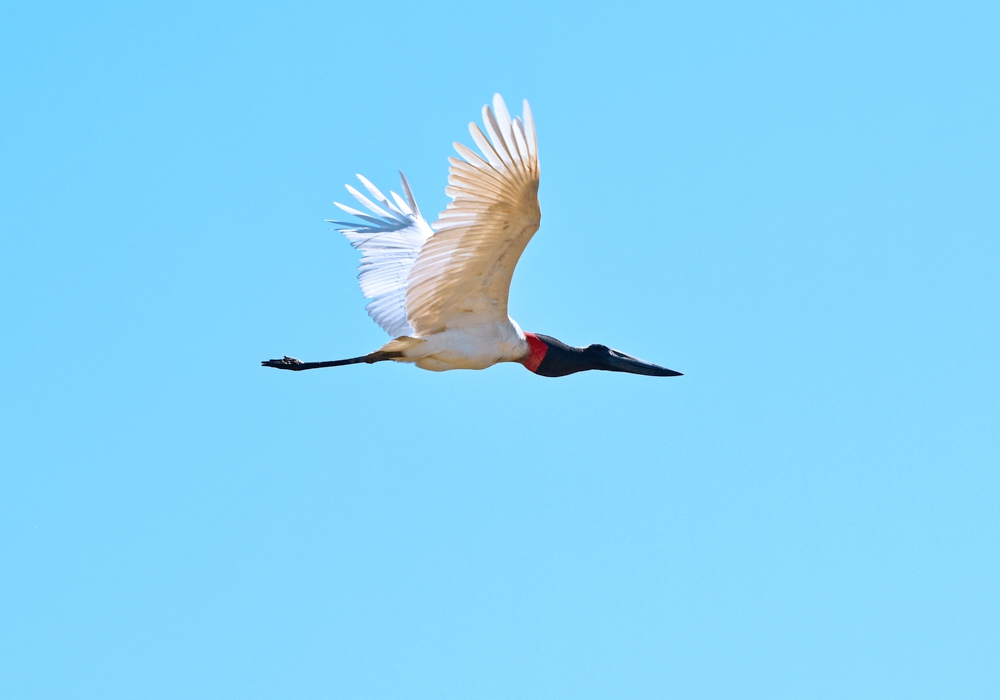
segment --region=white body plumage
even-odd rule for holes
[[[520,362],[527,356],[530,350],[526,337],[516,323],[510,320],[506,323],[493,323],[479,324],[463,328],[450,328],[419,339],[401,339],[388,343],[394,349],[400,346],[405,356],[399,360],[412,362],[422,369],[434,371],[444,371],[454,369],[484,369],[501,362]]]

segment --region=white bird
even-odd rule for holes
[[[362,293],[372,300],[367,306],[369,316],[394,338],[374,353],[349,359],[306,363],[290,357],[262,362],[263,366],[294,370],[386,361],[411,363],[425,370],[483,369],[501,362],[518,362],[541,376],[562,376],[579,371],[597,369],[657,376],[677,376],[681,374],[597,344],[577,349],[545,335],[524,332],[508,314],[508,291],[516,263],[541,222],[538,199],[539,167],[535,127],[527,100],[523,104],[523,116],[512,119],[499,93],[481,113],[488,138],[473,121],[469,131],[482,156],[459,143],[453,145],[464,160],[451,157],[447,193],[453,199],[432,226],[423,217],[405,177],[400,173],[405,199],[392,191],[390,200],[364,177],[357,176],[375,202],[348,184],[347,189],[370,213],[334,203],[364,223],[331,221],[362,254],[359,277]]]

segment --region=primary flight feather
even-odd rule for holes
[[[518,260],[541,223],[538,199],[539,167],[535,127],[529,105],[524,101],[522,117],[512,119],[499,93],[482,111],[484,133],[473,121],[469,129],[480,155],[459,143],[453,144],[462,159],[451,157],[447,193],[452,201],[432,226],[423,218],[404,175],[400,173],[404,198],[392,191],[389,199],[364,177],[357,176],[371,199],[349,184],[347,189],[369,213],[336,203],[339,208],[361,222],[331,221],[362,254],[359,277],[362,293],[372,300],[367,306],[368,313],[393,339],[377,351],[361,357],[323,362],[303,362],[290,357],[262,362],[265,367],[298,370],[391,360],[412,363],[425,370],[482,369],[501,362],[518,362],[541,376],[562,376],[580,371],[598,369],[656,376],[677,376],[681,374],[597,344],[577,349],[545,335],[524,332],[508,314],[509,285]]]

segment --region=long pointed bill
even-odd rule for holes
[[[682,373],[674,371],[658,365],[641,360],[618,351],[609,349],[608,354],[604,359],[605,369],[609,371],[616,371],[651,376],[683,376]]]

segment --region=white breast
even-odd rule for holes
[[[513,320],[508,319],[508,323],[497,323],[481,324],[451,328],[422,338],[423,342],[407,353],[406,361],[413,362],[420,368],[435,371],[444,371],[454,369],[484,369],[500,362],[518,362],[528,355],[530,348],[521,330]]]

